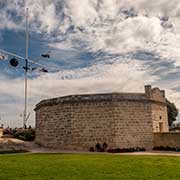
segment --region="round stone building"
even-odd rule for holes
[[[145,88],[145,93],[119,93],[97,94],[77,95],[73,95],[51,99],[44,100],[37,104],[35,109],[36,113],[36,142],[45,147],[73,150],[89,150],[90,147],[94,147],[98,143],[102,144],[106,142],[109,148],[122,148],[139,147],[148,149],[152,149],[153,145],[153,132],[168,132],[168,125],[167,110],[165,96],[165,92],[157,88],[152,88],[148,84]]]

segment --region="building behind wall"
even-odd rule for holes
[[[94,147],[97,143],[103,144],[105,141],[108,145],[108,148],[119,148],[142,147],[148,149],[152,149],[153,145],[153,132],[168,132],[168,127],[167,110],[165,96],[165,92],[157,88],[153,88],[148,84],[145,88],[145,93],[118,93],[98,94],[78,95],[74,95],[51,99],[41,101],[35,108],[36,114],[36,142],[42,145],[42,146],[55,148],[73,150],[75,149],[80,150],[88,150],[90,147]]]

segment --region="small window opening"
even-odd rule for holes
[[[161,121],[159,124],[159,132],[163,132],[163,123]]]

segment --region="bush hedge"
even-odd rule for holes
[[[104,152],[115,153],[119,153],[134,152],[139,152],[146,151],[146,149],[142,147],[125,148],[121,148],[107,149],[108,145],[105,141],[102,145],[99,143],[96,144],[95,147],[90,147],[89,151],[92,152]]]
[[[180,147],[173,147],[165,146],[167,147],[161,146],[157,147],[154,147],[153,150],[160,151],[175,151],[180,152]]]
[[[33,141],[35,138],[35,130],[31,128],[32,129],[22,129],[17,131],[13,136],[15,138],[25,141]]]

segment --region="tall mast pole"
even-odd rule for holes
[[[29,49],[28,44],[29,33],[28,22],[28,7],[26,10],[26,51],[25,66],[25,90],[24,88],[25,92],[25,97],[24,106],[24,110],[23,123],[24,129],[26,126],[27,110],[27,88],[28,72],[28,47]]]
[[[0,53],[1,52],[8,55],[13,56],[22,60],[25,60],[25,67],[23,66],[24,71],[25,70],[24,87],[24,102],[23,119],[23,125],[24,129],[26,127],[26,123],[30,115],[30,113],[27,115],[28,96],[28,74],[29,66],[32,66],[30,65],[35,64],[39,66],[40,67],[44,68],[45,67],[41,64],[37,62],[43,57],[45,58],[45,57],[49,58],[49,54],[47,57],[47,55],[43,56],[41,55],[38,59],[34,60],[36,61],[29,59],[29,30],[28,13],[28,8],[26,8],[26,14],[25,12],[26,20],[26,50],[25,54],[26,56],[24,57],[20,56],[14,53],[13,53],[3,50],[0,49]],[[27,63],[30,62],[31,64]]]

